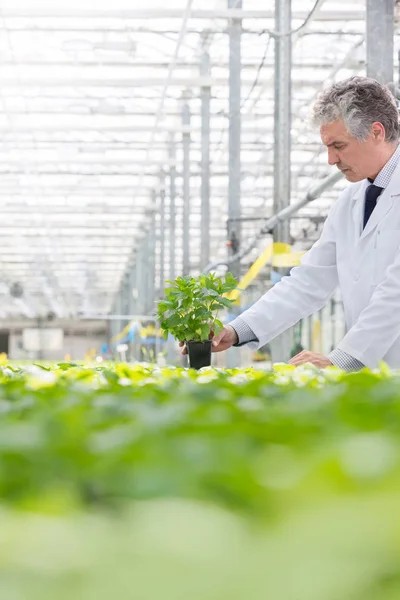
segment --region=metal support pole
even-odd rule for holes
[[[209,264],[210,258],[210,113],[211,87],[201,87],[201,245],[200,264],[203,269]],[[202,39],[202,49],[200,69],[200,75],[204,77],[210,77],[210,59],[207,35]]]
[[[228,172],[229,176],[228,191],[228,227],[229,255],[233,256],[239,251],[241,239],[241,225],[238,219],[241,215],[241,46],[242,20],[236,18],[231,20],[228,28],[229,34],[229,165]],[[227,352],[227,366],[231,369],[240,365],[240,355],[237,349],[232,349]],[[240,280],[240,259],[231,263],[230,270],[236,278]],[[228,0],[228,8],[242,9],[242,0]],[[232,312],[234,317],[240,313],[240,307],[236,304]]]
[[[148,269],[147,267],[148,278],[147,295],[148,293],[146,311],[149,314],[153,314],[156,307],[155,302],[156,298],[155,275],[155,256],[156,244],[155,221],[155,214],[153,211],[151,214],[150,226],[147,239],[148,259]]]
[[[291,61],[292,41],[290,35],[282,35],[275,38],[275,78],[274,113],[275,117],[274,126],[274,213],[278,213],[290,205],[291,184]],[[272,358],[275,363],[289,360],[293,341],[293,332],[291,328],[279,336],[271,346]],[[282,34],[291,31],[291,0],[275,0],[275,30]],[[276,242],[290,243],[290,219],[278,222],[273,232],[273,237]]]
[[[136,300],[136,309],[139,314],[145,314],[144,295],[144,291],[146,283],[145,280],[145,270],[144,261],[143,244],[141,243],[139,247],[137,252],[136,271],[137,275],[136,284],[137,285],[136,290],[137,299]]]
[[[241,216],[241,40],[242,26],[241,19],[232,19],[228,28],[229,32],[229,173],[228,196],[228,219],[236,219]],[[231,244],[229,248],[230,255],[236,254],[240,245],[240,221],[234,221],[228,220],[228,240]],[[235,277],[240,277],[240,262],[235,260],[230,269]],[[228,8],[242,9],[242,0],[228,0]]]
[[[291,35],[275,37],[275,88],[274,111],[275,118],[274,127],[274,214],[290,205],[290,195],[291,163],[290,159],[291,145]],[[282,34],[291,30],[291,0],[275,0],[276,20],[275,29]],[[290,243],[290,220],[276,224],[274,231],[274,241]]]
[[[142,305],[142,309],[144,314],[148,314],[149,310],[149,288],[150,284],[149,267],[149,236],[148,232],[142,241],[142,249],[143,271],[143,282]]]
[[[143,287],[144,291],[143,298],[143,305],[144,313],[151,316],[154,314],[156,306],[155,301],[155,218],[155,214],[153,211],[150,216],[149,230],[146,236],[143,240],[144,279],[144,283]],[[143,343],[144,348],[146,348],[145,360],[150,361],[155,360],[155,348],[150,345],[149,341],[144,338]],[[149,323],[146,319],[146,325]]]
[[[175,261],[175,241],[176,215],[175,210],[176,188],[176,148],[174,136],[171,136],[170,141],[169,153],[170,163],[170,193],[169,216],[169,279],[174,280],[176,276]]]
[[[127,315],[129,314],[129,279],[130,279],[129,275],[129,271],[128,270],[125,274],[122,284],[121,288],[122,296],[121,301],[122,299],[122,314]],[[124,319],[122,326],[124,327],[128,324],[129,320]]]
[[[124,317],[121,322],[121,328],[118,333],[123,329],[130,323],[130,319],[126,316],[130,314],[130,303],[131,289],[130,285],[131,281],[131,274],[129,266],[122,281],[121,288],[121,313]],[[123,361],[130,360],[131,354],[130,356],[129,342],[128,344],[128,352],[123,354]]]
[[[394,0],[367,0],[367,17],[366,21],[367,31],[367,76],[374,78],[383,84],[393,82],[394,78]]]
[[[136,291],[136,264],[131,262],[129,269],[128,299],[128,315],[131,315],[135,313],[136,305],[136,301],[134,296]],[[130,343],[129,348],[128,354],[128,358],[131,362],[134,358],[134,350],[132,342]]]
[[[158,299],[164,298],[165,276],[165,199],[164,178],[160,182],[159,204],[158,217],[158,235],[157,239],[158,243],[158,254],[155,255],[155,260],[156,261],[158,255],[158,266],[159,278],[156,287],[156,295]],[[156,343],[155,347],[156,361],[162,350],[161,339],[157,335],[157,331],[159,327],[159,322],[155,320],[156,332]],[[155,272],[157,269],[157,263],[155,262]]]
[[[189,95],[186,91],[184,94],[184,103],[182,109],[182,120],[183,132],[182,136],[183,156],[183,242],[183,276],[189,275],[190,271],[190,247],[189,243],[190,215],[190,123],[191,117],[189,104],[188,101]]]
[[[134,295],[136,291],[137,287],[136,280],[136,263],[132,263],[130,267],[129,274],[129,300],[128,304],[129,308],[128,310],[128,314],[134,314],[136,310],[136,303]]]
[[[164,295],[165,279],[165,190],[162,185],[160,192],[159,203],[160,201],[160,206],[159,215],[160,213],[159,224],[160,229],[159,232],[159,272],[160,276],[159,283],[159,296],[161,299]]]
[[[146,238],[141,240],[141,242],[137,254],[137,310],[138,314],[146,315],[147,286],[147,259]],[[143,360],[142,349],[142,342],[139,337],[135,345],[135,352],[138,360]]]
[[[176,216],[175,211],[176,189],[176,148],[174,136],[171,136],[169,149],[170,167],[170,199],[169,206],[169,279],[174,280],[176,276],[175,261],[175,234]],[[174,348],[176,343],[170,334],[167,343],[167,360],[168,364],[174,364],[176,356]]]
[[[111,355],[112,339],[115,334],[115,328],[114,321],[111,320],[107,322],[107,338],[108,354]]]
[[[397,68],[399,68],[398,75],[398,86],[400,89],[400,50],[398,53],[398,63],[399,67]]]
[[[115,310],[116,314],[121,315],[123,314],[122,299],[122,293],[121,286],[118,290],[116,298],[115,306]],[[118,335],[121,331],[123,327],[123,320],[121,319],[116,322],[116,335]],[[115,350],[115,354],[119,357]]]

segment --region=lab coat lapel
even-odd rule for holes
[[[363,180],[357,188],[351,200],[352,204],[352,217],[354,222],[355,232],[355,239],[357,243],[359,241],[362,230],[362,224],[364,205],[365,191],[369,184],[367,180]]]
[[[377,204],[370,217],[366,226],[362,232],[359,240],[363,239],[373,231],[391,208],[393,204],[393,198],[388,188],[383,191],[381,195],[378,199]]]
[[[394,197],[400,195],[400,162],[394,172],[387,188],[382,193],[378,199],[377,204],[366,226],[361,235],[360,239],[364,239],[368,235],[377,227],[383,218],[393,206],[394,202]]]

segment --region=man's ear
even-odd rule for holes
[[[371,128],[373,139],[377,141],[384,141],[386,137],[385,127],[384,127],[382,123],[378,122],[374,122],[372,125],[372,130]]]

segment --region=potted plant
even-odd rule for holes
[[[218,312],[223,309],[232,307],[233,301],[223,296],[238,287],[236,279],[228,272],[225,277],[225,281],[213,274],[203,274],[196,278],[191,276],[179,277],[174,281],[167,281],[171,286],[165,289],[165,298],[158,303],[157,317],[164,332],[164,339],[167,339],[169,332],[177,339],[186,343],[190,367],[197,369],[211,364],[212,337],[218,333],[224,326],[218,318]]]

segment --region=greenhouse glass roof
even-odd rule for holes
[[[157,206],[157,195],[171,165],[177,168],[177,274],[182,266],[182,222],[179,211],[182,204],[182,134],[190,132],[191,143],[190,214],[191,261],[194,270],[200,270],[200,228],[201,114],[200,89],[211,88],[210,180],[211,200],[211,259],[217,260],[225,257],[228,182],[229,74],[228,14],[227,1],[215,0],[129,0],[11,1],[2,3],[0,14],[0,233],[1,255],[0,316],[36,316],[52,311],[63,318],[84,312],[107,313],[134,249],[150,225],[152,207]],[[292,203],[300,199],[314,182],[331,173],[317,133],[307,125],[307,116],[314,97],[323,86],[353,74],[365,74],[365,0],[325,0],[305,27],[293,36],[292,165]],[[274,0],[243,0],[243,9],[232,8],[242,19],[242,127],[241,148],[242,170],[242,215],[248,217],[269,217],[273,212],[274,43],[269,31],[274,29]],[[299,248],[307,248],[319,233],[318,218],[324,217],[342,185],[342,181],[308,206],[292,222],[292,234]],[[293,28],[301,26],[314,6],[315,0],[292,0]],[[19,281],[24,288],[24,303],[10,296],[9,287]],[[211,68],[209,75],[201,71],[201,57],[204,46],[209,49]],[[251,236],[261,225],[251,219],[243,224],[243,237]],[[190,126],[182,125],[182,104],[188,101],[191,113]],[[265,240],[249,254],[248,261],[254,260]],[[171,154],[171,140],[176,141],[176,155]]]

